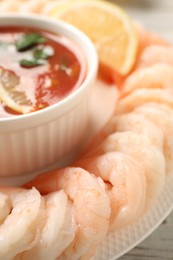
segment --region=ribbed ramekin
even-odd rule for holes
[[[89,112],[88,105],[89,94],[91,87],[95,80],[98,66],[98,60],[96,50],[91,42],[82,32],[70,25],[60,21],[44,17],[38,17],[34,15],[5,15],[0,17],[0,25],[27,26],[34,28],[42,29],[65,36],[74,42],[85,56],[87,69],[85,78],[80,87],[79,87],[64,99],[56,104],[41,110],[31,113],[14,117],[0,118],[0,177],[7,176],[22,175],[42,170],[56,163],[61,164],[61,162],[66,163],[68,158],[72,156],[79,147],[88,127]]]

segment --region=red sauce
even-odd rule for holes
[[[32,111],[36,111],[56,103],[64,98],[80,85],[84,78],[86,69],[85,65],[85,61],[83,56],[75,45],[75,44],[65,37],[47,32],[46,31],[34,30],[30,28],[14,27],[0,27],[0,68],[13,72],[19,78],[20,82],[18,88],[25,93],[27,97],[32,103]],[[36,32],[42,35],[46,40],[44,43],[38,44],[30,49],[23,51],[17,51],[15,44],[14,44],[22,35],[30,33],[36,33]],[[43,48],[43,47],[53,51],[53,55],[44,60],[44,64],[33,67],[25,67],[21,66],[20,61],[23,59],[30,59],[33,55],[33,50],[40,47]],[[20,113],[14,110],[0,100],[0,117],[15,115]],[[1,43],[9,43],[9,45],[5,46]]]

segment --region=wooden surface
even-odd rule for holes
[[[121,6],[135,19],[139,21],[144,24],[147,29],[155,32],[173,43],[173,0],[116,0],[111,2],[113,2]],[[173,260],[173,213],[171,213],[169,217],[163,222],[161,226],[144,241],[124,256],[119,259],[122,260]]]
[[[144,241],[124,256],[119,259],[121,260],[169,260],[167,259],[172,260],[173,258],[173,212],[162,224],[157,230],[153,233]]]

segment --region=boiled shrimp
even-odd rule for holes
[[[164,153],[166,160],[167,172],[171,172],[173,168],[173,143],[172,139],[173,125],[173,110],[171,109],[167,106],[163,104],[154,103],[150,103],[145,105],[137,107],[134,111],[134,113],[142,114],[143,115],[148,119],[155,123],[163,133],[164,139]]]
[[[164,184],[165,176],[165,159],[162,152],[157,148],[151,144],[149,139],[141,134],[139,134],[129,131],[123,132],[118,132],[108,136],[100,145],[88,153],[87,156],[88,157],[95,155],[102,155],[106,153],[111,152],[118,151],[129,155],[133,157],[133,159],[137,161],[143,165],[145,170],[146,182],[147,191],[146,195],[147,199],[147,209],[151,207],[160,194]]]
[[[119,100],[117,106],[115,113],[117,114],[121,114],[130,112],[134,110],[137,107],[144,104],[153,102],[161,104],[165,104],[170,107],[173,108],[173,99],[169,92],[167,90],[161,89],[153,89],[147,88],[149,89],[143,88],[145,89],[138,89],[130,94],[130,95],[124,97]]]
[[[0,192],[0,225],[10,213],[12,205],[11,204],[10,200],[9,200],[8,196]]]
[[[42,230],[41,231],[40,238],[38,242],[35,247],[30,250],[25,252],[26,253],[21,254],[20,259],[44,260],[52,260],[57,259],[73,240],[75,236],[76,228],[77,228],[75,214],[74,209],[71,202],[63,190],[48,194],[45,198],[46,216],[46,220]]]
[[[122,88],[121,96],[127,95],[128,94],[137,89],[146,88],[157,88],[166,89],[171,93],[169,94],[173,94],[172,83],[173,85],[173,66],[166,64],[156,64],[149,67],[138,69],[129,76],[125,81]]]
[[[77,164],[81,167],[101,178],[106,182],[107,192],[109,196],[111,204],[110,230],[112,230],[123,227],[126,225],[131,223],[139,218],[144,212],[145,205],[146,199],[146,181],[144,167],[130,156],[126,154],[119,152],[112,152],[99,156],[95,156],[79,161]]]
[[[136,133],[140,133],[148,137],[152,144],[159,148],[161,151],[163,148],[163,134],[161,130],[150,120],[149,120],[143,115],[138,115],[134,113],[128,113],[126,114],[113,116],[101,131],[96,135],[87,149],[87,151],[88,151],[99,145],[107,136],[116,132],[131,131]]]
[[[69,168],[62,169],[36,177],[37,178],[25,186],[30,187],[34,186],[38,188],[42,193],[46,193],[63,189],[72,201],[74,205],[76,216],[77,225],[77,229],[75,237],[73,241],[69,246],[63,253],[60,259],[71,259],[69,260],[78,259],[83,257],[87,254],[94,251],[99,242],[103,240],[106,235],[108,231],[110,214],[110,203],[109,198],[105,190],[104,184],[100,177],[98,178],[84,170],[84,169],[72,167],[67,167]]]
[[[0,259],[13,259],[20,253],[31,248],[38,242],[39,238],[39,234],[44,218],[44,209],[43,200],[40,195],[40,194],[36,189],[28,190],[13,188],[0,188],[0,191],[9,197],[12,205],[12,209],[10,213],[3,222],[0,226]]]
[[[148,67],[154,64],[163,63],[171,65],[173,65],[173,47],[154,45],[152,45],[145,48],[140,57],[138,62],[137,67]]]

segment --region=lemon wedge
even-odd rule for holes
[[[49,11],[49,16],[56,18],[61,19],[75,26],[85,33],[91,39],[95,46],[98,52],[100,63],[105,65],[118,72],[124,75],[128,74],[132,68],[135,62],[137,54],[138,44],[138,36],[132,21],[125,11],[116,5],[115,4],[100,0],[67,0],[63,1],[59,1],[56,7]]]
[[[4,106],[11,108],[14,111],[24,114],[31,112],[33,110],[32,103],[27,97],[25,93],[19,89],[18,89],[20,82],[20,80],[18,76],[16,75],[11,71],[0,68],[0,101],[3,105]]]

